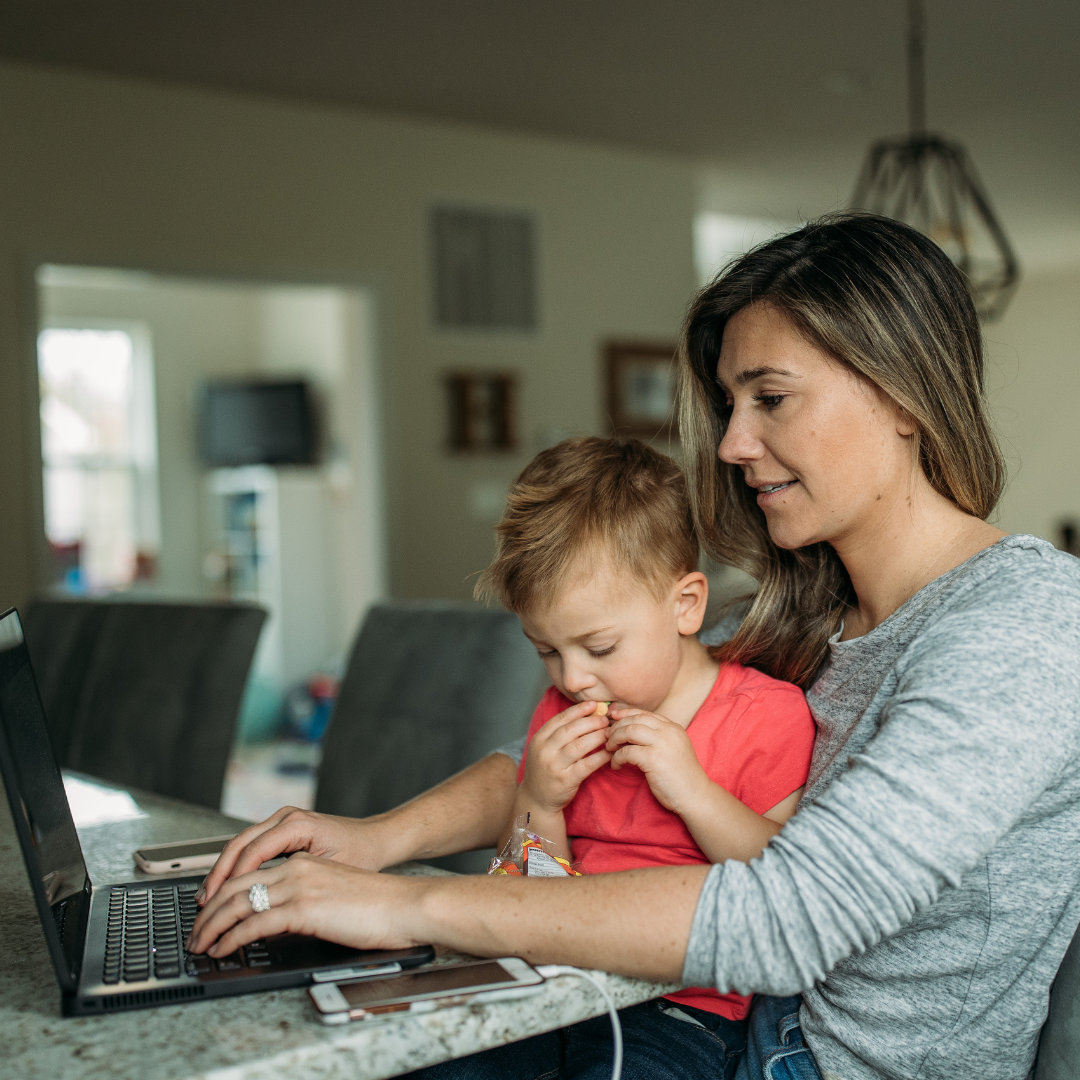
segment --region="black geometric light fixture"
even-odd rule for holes
[[[966,276],[978,314],[986,321],[1000,316],[1019,281],[1019,264],[964,148],[960,144],[926,132],[923,53],[924,24],[921,0],[909,0],[908,78],[910,135],[879,140],[871,146],[859,177],[850,205],[896,218],[920,230],[936,242]]]

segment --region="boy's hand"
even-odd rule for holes
[[[535,734],[529,746],[524,773],[517,802],[547,813],[559,813],[574,796],[583,780],[613,759],[612,753],[604,747],[608,737],[608,718],[597,715],[597,701],[580,702],[551,718]]]
[[[630,707],[616,708],[609,713],[612,722],[605,747],[611,754],[612,769],[632,764],[643,772],[654,796],[665,808],[684,817],[684,809],[693,806],[705,786],[711,786],[711,782],[702,767],[684,728],[663,716]]]

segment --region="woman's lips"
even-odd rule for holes
[[[792,480],[780,483],[760,485],[756,488],[757,492],[757,501],[759,505],[764,505],[776,499],[784,492],[796,484],[798,481]]]

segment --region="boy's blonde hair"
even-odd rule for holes
[[[540,452],[517,477],[508,494],[506,508],[496,530],[496,555],[477,583],[474,594],[478,600],[499,602],[510,611],[520,614],[550,601],[572,570],[581,570],[583,560],[609,558],[614,566],[647,587],[659,600],[673,580],[698,568],[699,551],[684,474],[672,459],[634,438],[573,437]]]

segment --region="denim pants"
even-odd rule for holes
[[[812,1052],[804,1041],[798,1015],[800,997],[779,998],[756,996],[753,1001],[748,1021],[746,1053],[740,1057],[734,1080],[821,1080]]]
[[[619,1011],[623,1034],[623,1080],[733,1080],[745,1047],[745,1023],[657,998]],[[409,1075],[419,1080],[610,1080],[613,1061],[613,1035],[609,1016],[605,1014],[570,1026],[431,1067]]]

